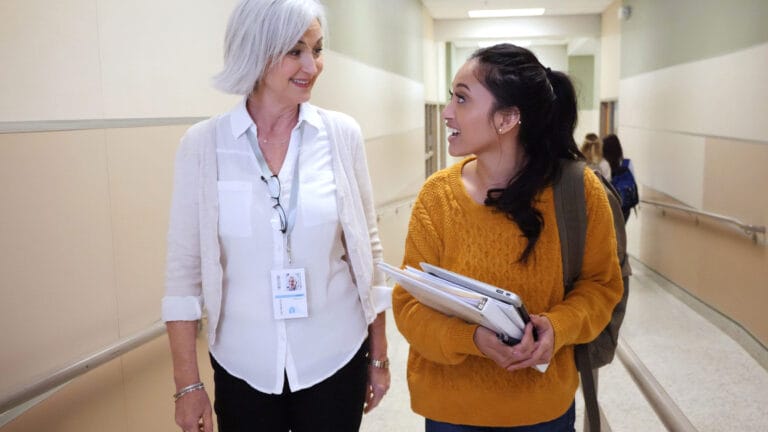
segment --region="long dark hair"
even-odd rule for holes
[[[623,154],[622,148],[618,137],[614,134],[609,134],[603,138],[603,156],[608,162],[611,168],[612,174],[618,171],[621,165]]]
[[[531,51],[511,44],[501,44],[476,51],[469,59],[477,61],[476,77],[494,95],[495,103],[490,114],[516,106],[520,113],[520,121],[518,138],[525,155],[523,165],[517,175],[511,179],[506,188],[488,190],[485,205],[495,207],[518,225],[527,240],[527,244],[519,259],[521,263],[526,263],[538,240],[543,226],[543,215],[533,206],[536,195],[559,179],[561,171],[560,159],[583,159],[573,138],[573,134],[577,119],[576,98],[574,87],[566,74],[545,68]]]

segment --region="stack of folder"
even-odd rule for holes
[[[521,299],[514,293],[427,263],[420,263],[422,270],[407,266],[401,269],[382,262],[377,266],[406,290],[421,303],[446,315],[461,318],[468,322],[475,323],[496,332],[500,339],[511,346],[518,343],[530,318]],[[544,372],[548,365],[536,365],[537,370]]]

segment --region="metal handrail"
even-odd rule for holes
[[[640,202],[664,209],[670,209],[684,212],[691,215],[702,216],[721,222],[734,225],[743,230],[746,235],[751,237],[754,242],[757,242],[757,233],[764,234],[766,233],[766,227],[748,224],[741,221],[735,218],[714,213],[708,212],[685,206],[662,202],[653,200],[641,199]]]
[[[669,431],[678,432],[697,432],[697,430],[669,395],[658,382],[651,373],[625,341],[620,336],[617,348],[616,353],[633,380],[641,391],[662,422]]]
[[[138,347],[160,336],[165,333],[165,322],[158,321],[146,329],[116,342],[100,351],[96,352],[77,362],[53,373],[39,381],[33,383],[9,395],[0,397],[0,415],[10,410],[54,389],[89,371]]]
[[[377,222],[380,221],[382,216],[386,213],[391,211],[398,215],[400,208],[410,208],[414,204],[415,200],[415,196],[411,196],[411,197],[403,199],[391,201],[384,203],[380,205],[376,206]]]
[[[4,414],[13,409],[58,388],[81,375],[146,343],[160,336],[165,333],[165,323],[158,321],[148,328],[113,344],[18,391],[8,396],[0,398],[0,414]],[[616,354],[668,430],[678,432],[698,432],[695,428],[623,339],[619,338]]]

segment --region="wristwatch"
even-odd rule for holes
[[[369,363],[372,367],[383,369],[388,369],[389,367],[389,360],[390,359],[386,358],[383,360],[371,359]]]

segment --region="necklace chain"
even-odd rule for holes
[[[290,141],[290,136],[289,138],[281,141],[268,140],[260,138],[258,138],[259,143],[265,144],[266,145],[270,144],[275,145],[279,145],[284,144]]]

